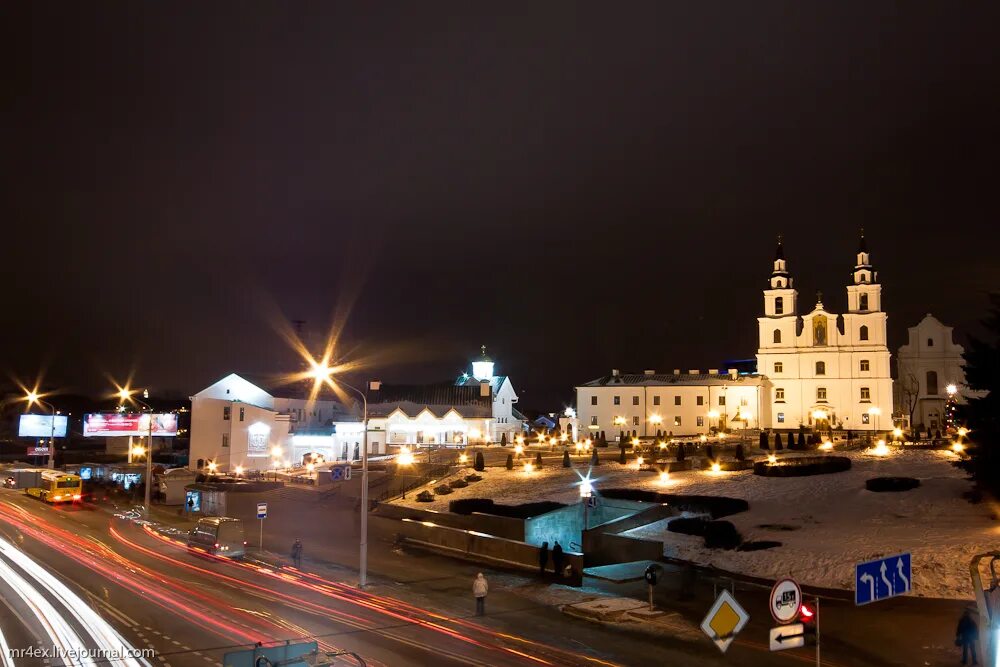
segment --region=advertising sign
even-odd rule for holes
[[[18,437],[47,438],[52,437],[53,415],[27,414],[20,415],[18,433]],[[55,415],[55,422],[54,437],[67,437],[68,417],[65,415]]]
[[[251,425],[248,429],[248,439],[247,456],[253,458],[266,457],[269,453],[268,448],[270,428],[268,425],[258,422]]]
[[[186,490],[186,507],[188,512],[201,512],[201,492],[198,490]]]
[[[84,416],[83,433],[84,437],[144,436],[149,435],[150,419],[152,417],[152,436],[169,437],[176,436],[178,426],[177,415],[172,413],[151,414],[147,413],[114,413],[89,413]]]
[[[49,448],[46,446],[35,446],[27,448],[27,456],[49,456]]]

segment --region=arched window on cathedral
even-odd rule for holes
[[[781,333],[780,329],[774,329],[773,334],[773,343],[777,344],[781,343]]]
[[[869,308],[869,298],[867,294],[861,294],[859,300],[859,310],[863,311],[867,311]]]
[[[860,327],[859,334],[859,340],[865,341],[869,340],[869,331],[867,326],[864,325]]]
[[[938,395],[938,377],[936,371],[931,371],[927,371],[926,376],[926,390],[928,395]]]
[[[775,298],[775,314],[783,314],[783,297],[779,296]]]
[[[815,364],[815,375],[825,375],[826,370],[825,361],[817,361]]]

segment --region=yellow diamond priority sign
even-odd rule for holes
[[[749,615],[739,604],[728,590],[723,590],[707,614],[701,625],[701,629],[718,647],[724,653],[737,635],[749,620]]]

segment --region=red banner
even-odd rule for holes
[[[152,417],[152,436],[171,437],[177,435],[177,415],[172,413],[153,414],[147,413],[116,413],[89,413],[85,415],[84,420],[83,435],[87,437],[142,436],[150,435],[150,420]]]

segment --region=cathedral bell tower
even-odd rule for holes
[[[878,274],[873,270],[863,230],[862,229],[857,253],[852,284],[847,287],[848,297],[848,311],[852,313],[868,313],[881,311],[881,287],[878,283]]]
[[[797,312],[797,292],[793,287],[793,280],[788,272],[781,235],[779,236],[777,244],[773,269],[769,282],[769,289],[764,291],[764,314],[768,317],[778,317],[795,316]]]

